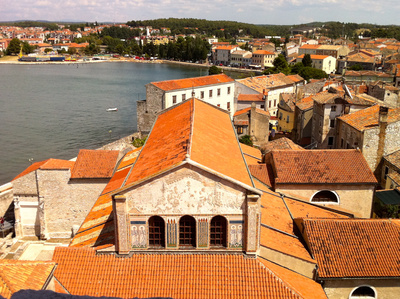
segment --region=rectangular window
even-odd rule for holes
[[[204,91],[201,91],[200,95],[201,99],[204,99]]]
[[[221,94],[221,90],[219,87],[217,90],[217,96],[220,96]]]
[[[343,148],[344,144],[344,140],[345,139],[341,138],[341,148]]]
[[[227,102],[227,110],[230,111],[230,102]]]
[[[186,99],[186,94],[182,94],[182,101],[185,101]]]
[[[269,102],[269,108],[271,108],[271,106],[272,102],[270,100]]]
[[[213,91],[211,90],[209,90],[209,97],[211,98],[213,94]]]
[[[173,97],[173,104],[176,104],[177,98],[177,97],[175,94]]]
[[[335,119],[331,119],[330,122],[330,128],[334,128],[335,126]]]
[[[274,101],[274,107],[276,107],[276,98]]]
[[[239,126],[237,128],[237,134],[242,134],[243,132],[243,127]]]
[[[230,94],[231,88],[229,87],[227,87],[227,94]]]
[[[290,119],[288,114],[287,117],[287,123],[289,123]]]
[[[260,108],[263,109],[265,108],[265,105],[260,105]]]
[[[335,112],[336,110],[336,106],[334,105],[332,106],[331,107],[331,112]]]
[[[386,166],[385,165],[384,176],[385,181],[387,178],[387,176],[389,172],[389,168]]]
[[[331,145],[329,146],[333,145],[334,139],[334,137],[328,137],[328,145]]]

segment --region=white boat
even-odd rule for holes
[[[109,112],[114,111],[118,111],[118,108],[108,108],[107,111]]]

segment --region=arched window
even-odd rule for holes
[[[372,288],[368,286],[361,286],[352,291],[352,292],[350,296],[350,299],[374,299],[376,298],[376,294],[373,288]]]
[[[314,195],[311,200],[311,202],[321,203],[322,202],[335,203],[339,203],[337,195],[333,192],[328,190],[324,190],[316,193]]]
[[[152,248],[164,248],[165,246],[165,223],[163,219],[161,217],[157,216],[153,216],[148,220],[149,234],[149,247]]]
[[[221,216],[216,216],[212,218],[210,228],[210,247],[227,247],[227,232],[226,234],[227,226],[227,222],[225,218]]]
[[[190,216],[184,216],[180,219],[179,224],[179,241],[180,247],[187,248],[197,247],[196,246],[196,222],[194,218]]]

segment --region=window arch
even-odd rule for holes
[[[159,216],[153,216],[148,219],[149,236],[149,247],[152,248],[164,248],[165,246],[165,223],[163,219]]]
[[[331,191],[327,190],[321,190],[323,191],[319,191],[314,194],[311,199],[311,202],[320,203],[339,203],[339,198],[336,192]]]
[[[374,289],[372,287],[368,286],[362,286],[355,288],[351,293],[349,299],[375,299],[376,297],[376,293]]]
[[[193,217],[189,216],[184,216],[180,219],[179,224],[179,243],[180,247],[187,248],[195,248],[196,246],[196,221]]]
[[[216,216],[212,218],[210,226],[210,247],[227,247],[227,222],[226,218],[225,218],[221,216]]]

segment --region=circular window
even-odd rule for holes
[[[375,299],[376,297],[375,290],[368,286],[362,286],[360,287],[359,287],[354,290],[353,291],[350,296],[350,299]]]
[[[338,203],[338,199],[337,195],[333,192],[328,190],[324,190],[318,192],[312,197],[311,202],[322,203]]]

